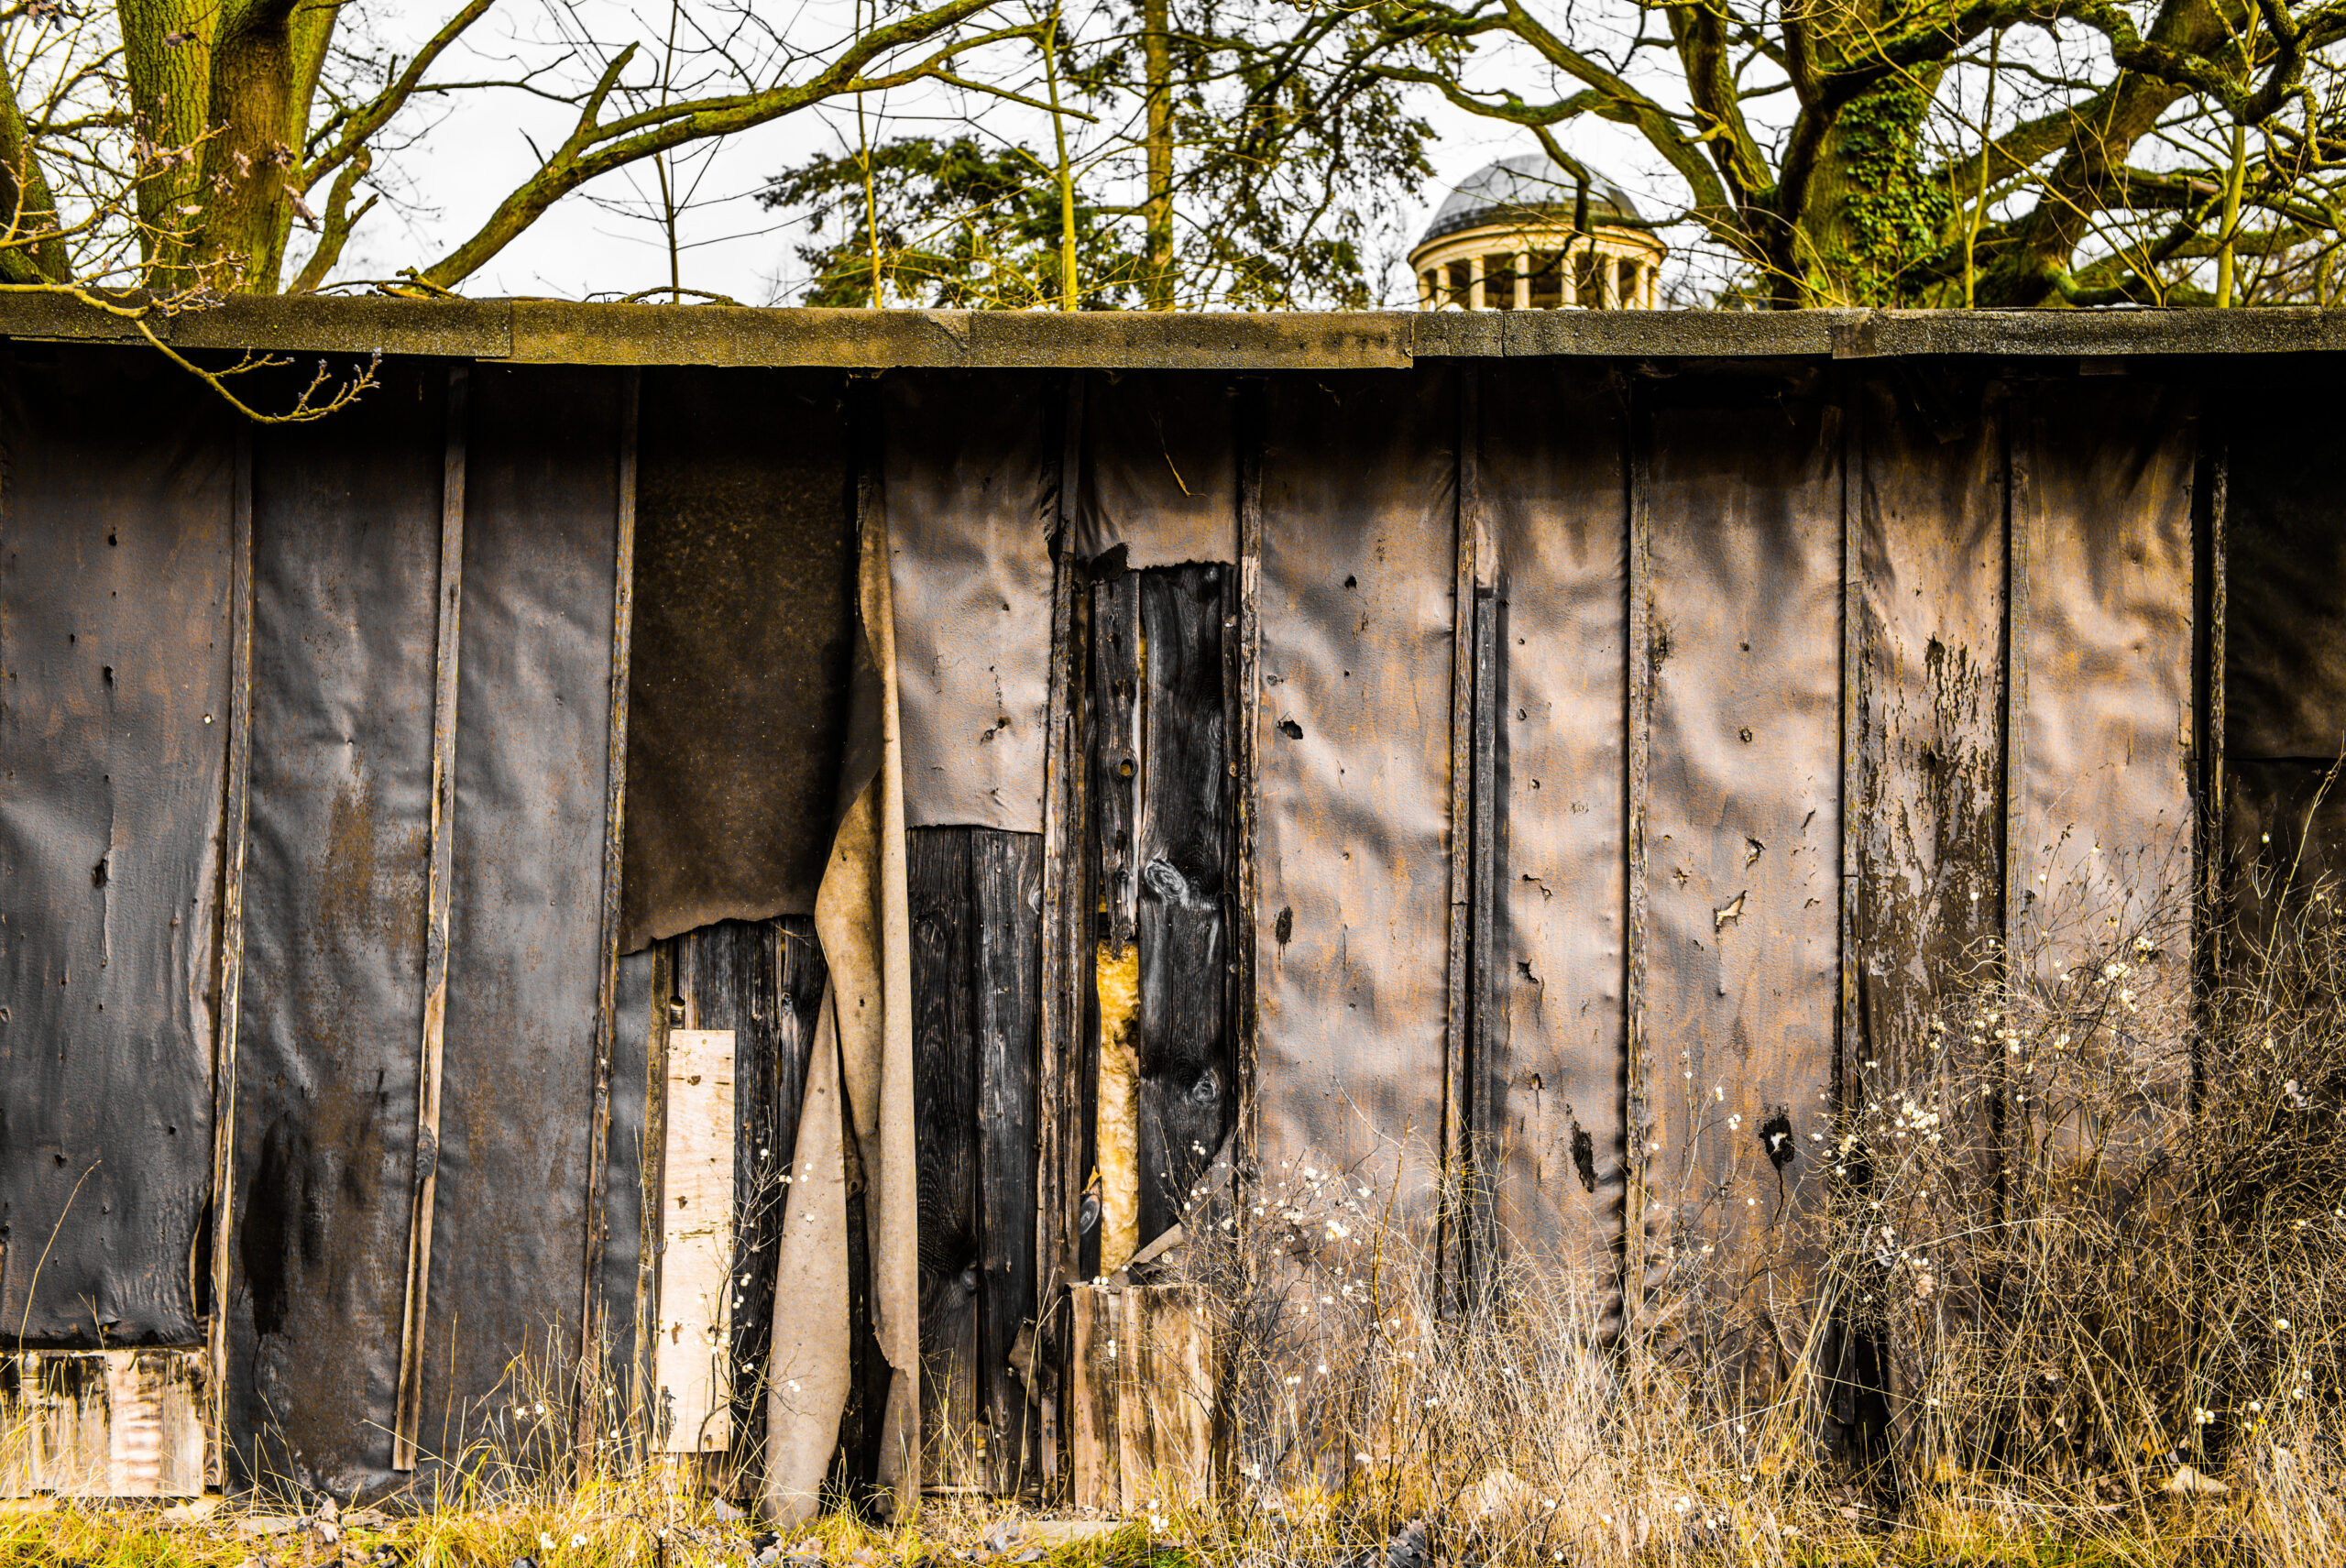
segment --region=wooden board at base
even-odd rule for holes
[[[1216,1370],[1211,1331],[1202,1298],[1194,1286],[1113,1286],[1080,1284],[1070,1293],[1074,1321],[1072,1502],[1132,1518],[1144,1508],[1162,1509],[1203,1501],[1211,1491]]]
[[[672,1453],[724,1451],[730,1439],[729,1313],[734,1201],[735,1031],[672,1029],[667,1036],[667,1099],[655,1380],[663,1448]]]
[[[200,1348],[36,1354],[0,1358],[0,1499],[56,1494],[80,1499],[193,1497],[204,1490],[206,1445],[203,1426],[204,1352]]]

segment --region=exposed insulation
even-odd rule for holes
[[[1128,1261],[1138,1245],[1139,1204],[1137,1024],[1140,1000],[1139,947],[1129,943],[1119,955],[1103,941],[1096,958],[1096,982],[1101,1034],[1095,1140],[1100,1191],[1100,1269],[1102,1275],[1113,1273]]]

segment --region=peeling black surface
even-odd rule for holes
[[[621,950],[718,921],[810,913],[834,824],[853,645],[857,539],[850,500],[843,377],[829,371],[693,370],[651,371],[642,383]]]
[[[2339,440],[2337,395],[2307,378],[2285,378],[2247,415],[2231,421],[2227,520],[2229,609],[2225,642],[2227,751],[2231,758],[2336,761],[2346,749],[2346,645],[2339,636],[2346,622],[2346,444]]]
[[[617,371],[482,368],[474,370],[455,763],[455,850],[438,1190],[420,1440],[425,1453],[453,1457],[479,1437],[527,1376],[556,1388],[579,1343],[595,1017],[598,987],[619,392]]]
[[[619,959],[615,1002],[605,1235],[599,1279],[603,1365],[610,1384],[607,1409],[615,1414],[633,1408],[635,1301],[642,1248],[642,1183],[645,1152],[647,1066],[653,1007],[662,1002],[652,994],[657,950],[649,948]]]
[[[446,368],[413,364],[390,366],[378,392],[332,421],[265,432],[255,451],[254,740],[246,907],[227,1411],[231,1451],[240,1477],[348,1492],[387,1482],[409,1219],[406,1187],[415,1133]]]
[[[105,350],[16,348],[0,368],[0,444],[5,444],[5,489],[0,491],[0,1314],[10,1349],[187,1344],[203,1337],[189,1277],[210,1185],[215,924],[228,706],[233,444],[216,399],[163,362]]]

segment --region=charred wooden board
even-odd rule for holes
[[[1225,656],[1224,619],[1233,586],[1230,567],[1209,563],[1139,573],[1138,597],[1145,657],[1145,756],[1133,858],[1137,865],[1135,938],[1139,948],[1138,1069],[1139,1245],[1145,1245],[1177,1222],[1193,1187],[1223,1140],[1236,1100],[1232,967],[1234,832],[1232,745],[1234,673]]]
[[[718,922],[674,939],[675,994],[691,1028],[729,1030],[735,1039],[729,1072],[734,1091],[727,1107],[729,1144],[730,1256],[725,1355],[730,1407],[728,1462],[738,1477],[756,1471],[764,1428],[764,1395],[781,1232],[816,1022],[828,973],[809,916],[787,916],[770,920]],[[661,1208],[663,1220],[676,1218],[673,1200]],[[674,1105],[667,1119],[673,1143]]]
[[[1040,1000],[1041,837],[984,828],[931,828],[915,829],[908,852],[914,998],[915,1100],[919,1154],[921,1345],[928,1484],[1014,1492],[1022,1483],[1035,1428],[1025,1382],[1011,1365],[1014,1345],[1035,1313],[1036,1062]]]

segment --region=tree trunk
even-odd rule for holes
[[[205,147],[203,165],[209,199],[196,259],[224,269],[214,280],[224,287],[250,292],[274,292],[281,256],[288,203],[285,188],[296,167],[296,154],[286,139],[293,82],[292,5],[287,0],[263,0],[224,7],[214,52],[210,101],[214,135]]]
[[[1174,308],[1173,148],[1169,23],[1169,0],[1144,0],[1144,58],[1146,97],[1147,304],[1152,311]]]
[[[1942,71],[1935,66],[1893,78],[1847,104],[1836,114],[1812,178],[1803,223],[1803,303],[1814,306],[1884,307],[1918,303],[1910,291],[1907,270],[1938,250],[1955,210],[1946,192],[1930,180],[1921,159],[1923,128]]]
[[[149,286],[169,290],[182,281],[180,269],[190,249],[185,237],[199,217],[184,209],[200,205],[203,141],[210,104],[210,73],[218,10],[209,0],[117,0],[126,69],[144,166],[135,202],[142,258],[155,270]]]
[[[13,236],[48,234],[36,243],[0,249],[0,280],[17,285],[65,280],[71,267],[63,242],[55,233],[57,222],[55,201],[27,138],[10,73],[0,60],[0,220]]]

